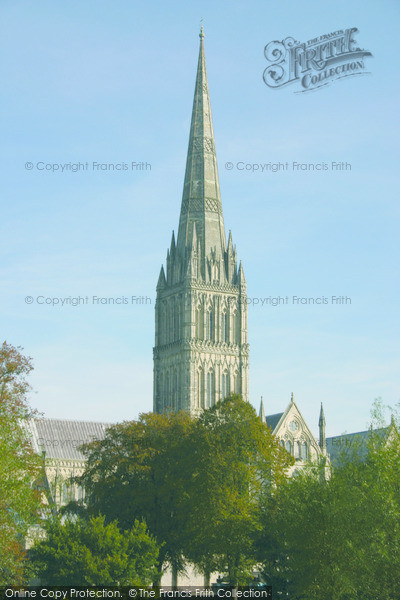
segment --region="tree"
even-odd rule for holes
[[[104,514],[107,523],[117,520],[120,528],[129,529],[136,519],[144,519],[159,548],[159,569],[153,583],[159,584],[163,568],[168,561],[176,572],[184,568],[183,552],[185,547],[185,533],[187,517],[186,482],[184,475],[185,449],[185,441],[193,425],[192,419],[184,412],[162,415],[150,413],[141,415],[138,421],[127,422],[108,428],[105,440],[92,442],[84,447],[83,451],[87,457],[87,466],[80,481],[85,487],[88,503],[88,515]]]
[[[371,429],[368,437],[345,439],[339,458],[329,480],[325,481],[321,474],[322,467],[313,465],[281,486],[264,505],[264,525],[260,543],[260,556],[274,590],[289,594],[294,599],[307,598],[311,600],[326,597],[336,600],[356,600],[367,597],[378,597],[382,600],[400,598],[400,444],[396,426],[393,424],[389,429]]]
[[[36,542],[31,552],[31,560],[42,585],[147,585],[152,581],[156,568],[158,550],[155,540],[148,535],[145,523],[136,521],[129,530],[120,531],[115,521],[106,525],[104,517],[99,516],[88,519],[69,519],[64,523],[58,518],[48,521],[45,527],[46,539]]]
[[[191,542],[186,550],[186,557],[192,561],[206,574],[216,570],[228,573],[229,581],[232,585],[245,584],[251,579],[256,557],[254,543],[260,528],[260,504],[264,495],[270,496],[272,490],[285,479],[286,473],[293,460],[272,435],[271,430],[261,422],[252,406],[237,395],[232,395],[200,415],[192,434],[187,439],[188,446],[186,454],[187,463],[193,467],[187,488],[191,518],[188,524],[188,538]]]
[[[216,569],[229,572],[230,581],[235,584],[249,578],[254,562],[253,540],[259,525],[259,505],[262,494],[267,493],[280,482],[292,460],[273,437],[269,429],[260,421],[251,405],[237,396],[233,396],[194,419],[183,412],[160,415],[152,413],[141,415],[138,422],[128,422],[110,428],[104,440],[91,443],[84,448],[87,459],[87,466],[81,480],[85,487],[88,499],[88,513],[92,515],[103,513],[108,521],[118,520],[119,527],[128,528],[134,519],[144,519],[160,547],[158,576],[153,583],[159,583],[163,567],[168,561],[176,572],[184,570],[186,560],[193,562],[203,573],[208,574]]]
[[[40,476],[41,460],[32,450],[27,423],[33,413],[29,407],[27,397],[30,387],[26,379],[33,367],[31,359],[21,354],[21,348],[13,346],[4,342],[0,348],[0,540],[0,585],[23,582],[27,564],[24,548],[24,541],[31,526],[38,522],[41,502],[39,492],[32,483]]]

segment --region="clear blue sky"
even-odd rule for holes
[[[389,405],[399,401],[399,149],[399,73],[396,43],[400,20],[400,4],[396,1],[303,2],[237,1],[150,2],[126,0],[2,1],[1,37],[2,122],[1,173],[3,185],[1,231],[1,333],[8,342],[23,346],[35,362],[33,405],[50,417],[111,421],[136,418],[139,412],[152,409],[152,358],[155,287],[173,228],[177,230],[194,86],[200,18],[204,18],[206,54],[226,230],[231,229],[247,278],[249,296],[351,297],[352,305],[249,307],[250,375],[251,402],[257,407],[263,394],[267,414],[284,410],[292,392],[309,425],[316,433],[320,401],[324,402],[328,434],[365,429],[373,399],[379,396]],[[358,27],[357,43],[374,54],[365,61],[371,74],[341,80],[317,92],[296,95],[294,86],[272,91],[263,83],[262,74],[267,65],[262,51],[268,42],[292,36],[301,42],[348,27]],[[253,173],[224,168],[227,161],[247,163],[349,161],[352,171]],[[143,171],[55,173],[24,168],[27,161],[48,163],[87,162],[148,162],[152,170]],[[147,305],[38,306],[36,297],[128,297],[133,295],[151,298]],[[25,304],[26,295],[35,298],[32,305]]]

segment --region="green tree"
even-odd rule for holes
[[[109,429],[104,440],[93,442],[82,449],[87,457],[87,466],[81,481],[85,487],[88,500],[88,511],[89,515],[104,514],[108,523],[117,519],[120,528],[128,529],[136,519],[144,519],[151,533],[157,541],[159,548],[159,570],[154,579],[154,584],[159,584],[163,568],[168,561],[176,571],[182,570],[184,566],[183,554],[185,547],[185,535],[187,519],[186,484],[184,473],[185,453],[185,441],[193,426],[193,421],[185,412],[162,415],[152,413],[142,414],[137,422],[125,422]]]
[[[323,467],[314,465],[282,485],[265,503],[263,513],[264,525],[260,543],[260,555],[274,590],[289,594],[294,599],[306,598],[312,600],[323,597],[335,600],[357,600],[367,597],[375,597],[384,600],[400,598],[400,445],[397,430],[394,424],[388,429],[372,429],[367,437],[345,439],[338,459],[327,482],[321,475]]]
[[[237,395],[233,395],[217,403],[214,407],[202,413],[187,441],[186,459],[190,474],[187,489],[190,519],[187,538],[191,541],[186,550],[186,557],[192,561],[206,574],[216,570],[226,572],[232,585],[247,583],[251,579],[256,557],[254,543],[260,528],[260,506],[263,496],[267,495],[285,479],[287,471],[293,460],[273,436],[269,428],[261,422],[252,406]]]
[[[40,459],[32,450],[27,423],[33,414],[26,399],[30,389],[26,378],[32,369],[31,359],[21,354],[21,349],[4,342],[0,348],[0,541],[0,585],[24,582],[27,564],[24,548],[24,541],[31,527],[39,521],[40,494],[33,484],[40,475],[41,463]]]
[[[138,422],[128,422],[110,428],[104,440],[94,442],[83,448],[88,460],[85,472],[81,480],[85,487],[88,499],[88,514],[105,514],[107,522],[118,520],[119,527],[128,528],[134,519],[144,519],[160,547],[158,576],[153,583],[159,583],[163,566],[169,562],[175,572],[183,571],[187,560],[192,561],[205,575],[215,570],[228,571],[231,583],[244,582],[250,575],[254,562],[254,537],[260,526],[259,507],[262,495],[267,493],[283,479],[288,466],[293,461],[273,437],[269,429],[260,421],[251,405],[237,396],[233,396],[193,419],[184,412],[161,415],[152,413],[141,415]]]
[[[156,568],[158,549],[155,541],[147,532],[145,523],[136,521],[129,530],[120,531],[115,521],[106,525],[104,517],[99,516],[88,519],[67,519],[64,523],[59,519],[48,520],[45,527],[46,538],[36,542],[30,553],[34,568],[42,584],[55,585],[147,585],[152,581]]]

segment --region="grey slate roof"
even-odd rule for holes
[[[279,421],[284,413],[282,412],[280,413],[275,414],[271,415],[268,415],[265,417],[265,421],[270,428],[272,428],[271,429],[273,433]]]
[[[85,460],[84,456],[78,449],[82,444],[90,442],[94,440],[100,440],[104,438],[106,429],[113,424],[107,423],[52,419],[42,418],[30,419],[29,427],[32,438],[33,449],[40,454],[45,450],[46,458],[52,459],[73,460]]]
[[[341,453],[345,450],[349,450],[353,448],[359,447],[362,456],[366,456],[367,452],[367,441],[371,431],[369,430],[347,434],[326,438],[326,447],[331,460],[332,464],[338,463]],[[375,430],[373,432],[383,439],[388,433],[388,428],[384,428]]]

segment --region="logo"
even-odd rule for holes
[[[292,36],[280,41],[272,41],[265,46],[264,53],[266,59],[270,64],[263,73],[263,80],[268,87],[277,88],[298,82],[300,89],[295,93],[311,91],[330,84],[334,81],[346,77],[367,74],[364,58],[373,55],[369,51],[359,48],[354,36],[359,30],[355,27],[323,35],[303,43],[296,41]]]

